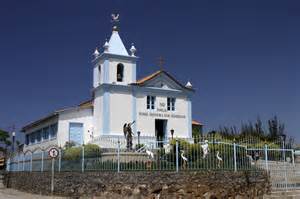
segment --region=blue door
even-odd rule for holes
[[[80,145],[83,144],[83,124],[81,123],[69,123],[69,140],[70,142],[74,142],[76,145]]]

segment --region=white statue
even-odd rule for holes
[[[205,139],[204,144],[201,145],[203,152],[203,158],[207,158],[205,157],[207,156],[209,151],[208,140],[206,140]]]

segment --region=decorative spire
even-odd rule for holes
[[[108,52],[109,44],[107,41],[106,39],[104,46],[103,44],[104,52]]]
[[[188,81],[186,85],[185,86],[185,87],[190,88],[192,88],[192,85],[190,81]]]
[[[96,59],[100,54],[97,48],[96,48],[93,54]]]
[[[136,49],[134,45],[134,44],[133,42],[130,49],[131,55],[132,56],[134,57],[137,50]]]

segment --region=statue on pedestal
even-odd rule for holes
[[[134,121],[132,122],[127,124],[126,122],[123,126],[123,129],[124,135],[126,139],[126,144],[127,142],[126,147],[129,152],[130,151],[132,150],[133,142],[132,144],[133,135],[135,134],[133,134],[131,126],[136,122]]]

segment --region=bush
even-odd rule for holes
[[[98,157],[101,153],[100,148],[98,145],[94,144],[88,144],[84,146],[85,152],[84,150],[85,154],[85,157],[88,158]]]
[[[82,146],[77,146],[79,147],[72,147],[66,148],[63,152],[63,158],[66,160],[76,160],[81,159],[82,155]],[[84,146],[84,154],[85,158],[90,158],[97,157],[101,154],[99,146],[94,144],[88,144]]]
[[[63,159],[68,160],[77,160],[81,158],[82,151],[81,149],[83,148],[79,147],[69,147],[71,148],[66,148],[63,152]]]

